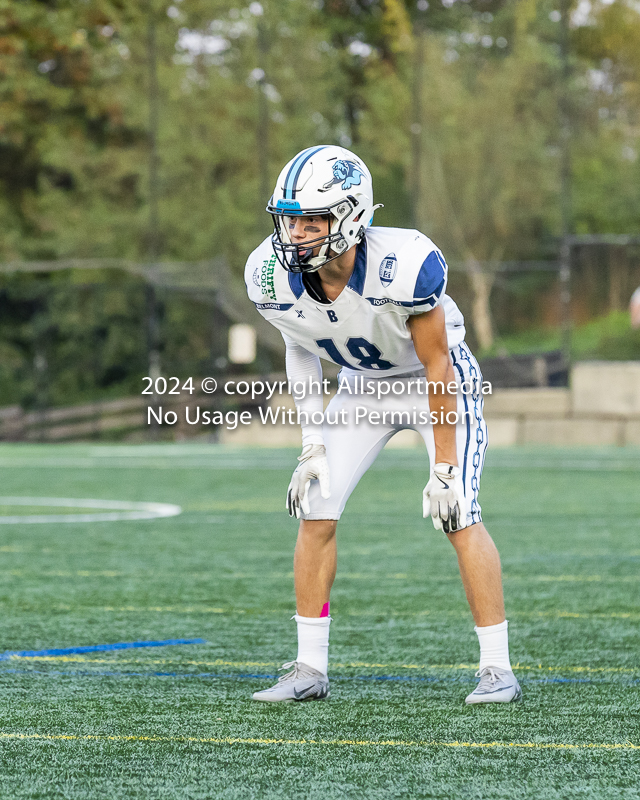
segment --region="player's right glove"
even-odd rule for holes
[[[321,496],[327,500],[330,496],[329,469],[324,445],[307,445],[298,459],[300,463],[294,472],[288,488],[286,506],[291,517],[300,518],[300,509],[306,514],[310,513],[308,495],[311,479],[318,479],[320,487]]]
[[[434,467],[431,477],[423,492],[423,518],[431,516],[434,527],[447,533],[452,533],[467,526],[466,517],[466,501],[459,467],[443,463],[437,463]]]

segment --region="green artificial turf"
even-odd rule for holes
[[[82,523],[0,524],[1,651],[20,651],[146,640],[202,638],[206,643],[0,661],[0,797],[21,798],[484,798],[491,800],[527,798],[640,798],[640,452],[628,449],[526,449],[489,451],[481,495],[485,521],[502,554],[512,658],[525,695],[522,703],[504,707],[466,708],[463,697],[473,688],[478,649],[451,545],[421,518],[421,493],[427,477],[426,456],[417,451],[385,451],[355,491],[339,527],[339,570],[333,593],[330,668],[332,696],[329,702],[274,706],[252,702],[250,693],[273,683],[278,665],[295,657],[294,605],[291,566],[296,524],[284,514],[284,496],[296,455],[293,451],[231,450],[208,445],[137,446],[0,446],[1,495],[166,502],[181,505],[182,515],[155,520]],[[0,497],[0,515],[60,513],[60,508],[14,507]]]

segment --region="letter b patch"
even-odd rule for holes
[[[336,314],[333,310],[328,310],[327,313],[328,317],[331,322],[335,322],[339,320]]]

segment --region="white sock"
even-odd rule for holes
[[[478,636],[480,647],[480,658],[479,671],[481,671],[486,667],[495,667],[507,670],[511,670],[508,642],[508,622],[506,621],[496,625],[480,627],[476,626],[474,629]]]
[[[297,624],[298,642],[298,654],[296,660],[317,670],[326,676],[328,669],[329,630],[331,617],[309,618],[300,616],[296,614],[294,618]]]

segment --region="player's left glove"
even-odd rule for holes
[[[423,492],[423,518],[431,516],[434,527],[447,533],[452,533],[467,526],[466,519],[466,503],[460,468],[455,466],[444,463],[438,463],[434,467],[431,477]]]
[[[309,445],[303,449],[302,455],[298,457],[299,465],[294,472],[288,489],[286,507],[291,517],[300,518],[300,508],[306,514],[310,513],[308,495],[311,479],[318,479],[319,483],[321,496],[327,500],[330,496],[329,469],[324,445]]]

